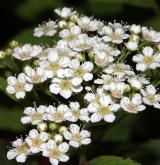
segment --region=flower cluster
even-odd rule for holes
[[[54,96],[54,104],[43,105],[31,107],[26,107],[24,111],[25,116],[20,119],[23,124],[31,124],[37,128],[31,130],[25,139],[18,139],[12,143],[13,147],[7,154],[8,159],[16,158],[17,162],[25,162],[28,156],[34,154],[41,152],[44,157],[48,157],[52,165],[57,165],[59,161],[64,162],[69,160],[68,153],[71,147],[78,147],[91,143],[91,134],[87,129],[89,124],[103,121],[111,124],[116,118],[116,112],[126,112],[135,114],[146,109],[146,106],[152,106],[160,109],[160,95],[155,86],[160,82],[151,82],[151,78],[152,70],[160,67],[160,33],[146,27],[142,27],[139,25],[127,25],[123,23],[111,22],[107,24],[92,17],[82,16],[70,8],[63,8],[61,9],[56,9],[55,13],[62,19],[55,21],[50,20],[35,28],[34,33],[34,37],[41,37],[46,36],[59,38],[52,47],[28,44],[22,45],[18,45],[13,52],[13,57],[23,64],[23,72],[17,75],[8,77],[8,85],[6,89],[9,94],[14,94],[17,99],[25,99],[26,95],[38,86],[44,86],[43,91],[48,92],[50,97]],[[36,66],[32,64],[36,60]]]

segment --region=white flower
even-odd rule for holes
[[[6,91],[10,94],[15,94],[15,95],[17,99],[24,98],[26,94],[26,92],[28,92],[32,90],[33,86],[33,85],[26,82],[25,74],[24,73],[20,73],[17,77],[17,78],[13,76],[11,76],[7,78],[8,86],[6,87]]]
[[[96,92],[88,92],[84,97],[84,99],[88,101],[90,103],[99,103],[100,98],[106,95],[103,89],[104,88],[97,88]]]
[[[78,26],[79,25],[81,28],[82,29],[86,31],[95,31],[102,27],[103,25],[104,24],[100,21],[94,20],[91,18],[84,16],[77,19]]]
[[[73,85],[77,86],[81,84],[84,81],[82,80],[89,81],[93,79],[93,75],[94,74],[90,73],[93,69],[93,63],[92,63],[88,61],[87,61],[82,64],[79,63],[81,62],[77,61],[79,60],[73,59],[69,65],[69,67],[72,69],[66,69],[67,74],[66,72],[66,74],[70,77],[72,77],[72,81]]]
[[[62,143],[58,145],[56,143],[54,140],[50,139],[47,143],[43,144],[42,149],[42,155],[49,158],[51,164],[54,165],[58,165],[60,160],[60,162],[66,162],[70,159],[69,158],[66,154],[66,153],[69,149],[69,145],[65,142]]]
[[[41,151],[42,147],[42,146],[48,139],[48,133],[44,132],[40,132],[40,134],[36,129],[32,129],[29,133],[29,136],[26,137],[25,141],[30,148],[30,152],[33,153],[39,153]]]
[[[142,88],[144,84],[148,84],[150,82],[148,80],[143,77],[137,76],[133,76],[129,78],[127,79],[129,80],[127,80],[132,87],[137,89],[141,89]]]
[[[77,13],[75,12],[77,11],[72,11],[72,8],[69,8],[65,7],[61,9],[56,9],[54,10],[56,14],[63,18],[65,18],[65,19]]]
[[[77,102],[72,102],[68,105],[70,106],[69,111],[65,114],[66,120],[73,122],[79,121],[78,120],[78,119],[82,121],[90,122],[89,121],[90,119],[88,115],[88,110],[86,108],[82,108],[81,110],[79,103]]]
[[[126,86],[127,85],[123,82],[119,82],[115,83],[114,82],[110,84],[110,89],[109,90],[111,91],[111,95],[116,98],[120,98],[123,97],[123,94],[125,90]]]
[[[156,94],[157,91],[156,90],[154,86],[152,85],[148,85],[146,88],[146,90],[140,89],[142,90],[140,90],[143,96],[143,102],[148,105],[152,105],[156,108],[160,109],[160,94]]]
[[[18,47],[14,49],[13,56],[14,57],[17,59],[18,59],[22,61],[30,60],[32,58],[38,56],[38,54],[42,51],[42,47],[41,47],[37,45],[33,45],[33,46],[30,44],[26,44],[21,47]]]
[[[31,83],[36,84],[41,83],[47,80],[46,70],[45,72],[44,68],[40,67],[39,67],[35,69],[31,68],[30,66],[26,66],[24,69],[26,76],[26,80]]]
[[[62,122],[66,120],[65,118],[65,114],[69,111],[69,107],[67,105],[61,104],[57,107],[57,108],[51,105],[48,107],[47,108],[47,119],[50,121],[52,121],[56,123]]]
[[[87,108],[90,113],[94,113],[91,116],[91,122],[98,122],[102,120],[103,119],[107,122],[111,123],[112,122],[116,119],[115,118],[114,112],[118,111],[119,107],[120,108],[119,104],[117,104],[112,101],[110,96],[109,95],[105,95],[107,96],[104,96],[99,99],[99,103],[93,102],[89,104]]]
[[[68,78],[53,78],[51,83],[52,83],[49,87],[51,93],[58,94],[59,94],[66,99],[68,99],[70,96],[71,98],[71,96],[73,92],[78,93],[82,91],[83,87],[79,85],[77,86],[74,85],[72,81],[72,79]]]
[[[143,111],[145,108],[145,106],[141,104],[142,102],[142,96],[139,94],[134,94],[131,99],[127,97],[123,97],[121,100],[120,105],[123,110],[128,112],[131,113],[138,113],[139,111]]]
[[[127,49],[131,51],[136,51],[138,48],[138,42],[136,41],[131,41],[133,40],[129,41],[126,43],[126,45]]]
[[[40,63],[40,67],[45,69],[45,73],[48,78],[53,78],[55,76],[61,77],[62,76],[61,72],[62,74],[62,69],[67,67],[69,65],[70,61],[71,60],[67,57],[59,56],[58,51],[56,49],[52,49],[49,53],[48,55],[48,59],[46,60],[41,61]]]
[[[34,29],[34,36],[38,37],[47,36],[54,36],[55,32],[56,34],[56,28],[55,30],[56,26],[56,22],[52,21],[48,21],[50,22],[47,22]]]
[[[144,71],[148,68],[155,69],[158,67],[160,67],[160,53],[158,52],[154,54],[153,50],[154,52],[153,48],[149,47],[145,47],[144,49],[143,47],[142,53],[144,54],[138,54],[134,56],[133,57],[133,61],[136,62],[137,62],[136,67],[137,70],[140,71]]]
[[[26,109],[25,107],[24,114],[28,115],[23,117],[22,116],[21,121],[24,125],[25,124],[31,123],[33,125],[38,125],[38,124],[43,122],[43,120],[46,120],[46,113],[45,115],[46,110],[46,106],[40,105],[42,106],[40,106],[37,108],[28,107]]]
[[[117,49],[115,49],[107,44],[105,44],[101,42],[101,43],[95,45],[95,47],[93,48],[95,55],[95,62],[98,66],[103,67],[107,65],[109,63],[114,61],[114,57],[118,56],[121,52]]]
[[[124,29],[120,28],[118,28],[112,29],[111,27],[107,26],[103,28],[105,28],[105,33],[103,37],[103,40],[106,42],[110,42],[118,44],[122,43],[125,38],[126,40],[129,36],[129,35],[125,33]]]
[[[142,34],[144,39],[148,41],[157,42],[155,43],[160,42],[160,32],[157,32],[151,29],[149,29],[146,27],[142,27]]]
[[[54,49],[52,48],[48,48],[43,50],[38,54],[38,57],[40,61],[47,60],[48,56],[48,54]]]
[[[132,24],[129,28],[130,32],[134,34],[139,34],[141,31],[141,26],[140,25]]]
[[[134,75],[134,73],[131,69],[130,66],[123,63],[115,63],[108,65],[104,70],[105,73],[114,75],[118,77],[118,78],[122,78],[127,75]]]
[[[89,145],[87,144],[91,143],[90,134],[91,133],[86,130],[80,130],[80,127],[79,126],[75,124],[71,124],[69,130],[70,131],[65,131],[64,134],[63,133],[65,139],[68,140],[69,140],[69,145],[73,146],[71,147],[76,147],[76,148],[80,146],[81,145]]]
[[[22,139],[18,139],[12,143],[12,146],[15,148],[13,148],[10,150],[9,150],[7,154],[7,158],[10,160],[16,158],[16,161],[22,163],[24,163],[25,162],[27,157],[29,154],[29,148],[25,142],[24,143]]]
[[[69,29],[65,29],[63,30],[59,33],[60,37],[64,39],[68,42],[72,42],[76,41],[78,37],[81,33],[81,31],[80,27],[75,25],[76,26],[73,26]]]
[[[73,42],[69,43],[69,46],[74,50],[79,52],[84,51],[91,49],[91,47],[93,47],[94,42],[93,38],[88,37],[88,35],[86,34],[83,34],[79,35],[79,36],[75,42]]]
[[[100,78],[94,80],[95,85],[96,84],[100,84],[103,85],[103,89],[108,90],[110,89],[111,83],[115,83],[120,82],[125,80],[123,79],[118,79],[108,74],[102,74],[100,77]]]

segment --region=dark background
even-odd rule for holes
[[[57,18],[53,11],[56,8],[65,6],[74,8],[83,14],[90,16],[94,16],[102,20],[114,22],[114,20],[126,22],[144,25],[149,27],[152,26],[155,30],[160,30],[160,2],[155,0],[67,0],[0,0],[0,46],[2,50],[5,50],[9,41],[15,39],[22,43],[30,42],[35,43],[41,41],[32,37],[33,29],[38,24],[49,19],[55,19]],[[100,138],[99,142],[95,144],[91,144],[87,151],[87,159],[89,160],[100,155],[111,155],[122,156],[125,158],[130,158],[139,162],[145,165],[160,165],[160,123],[159,125],[160,117],[160,110],[149,108],[146,111],[142,112],[137,115],[129,115],[109,129],[106,129],[106,134]],[[8,161],[6,158],[6,146],[10,146],[10,141],[20,134],[24,135],[29,130],[20,123],[20,118],[22,115],[23,107],[12,100],[1,91],[0,92],[0,165],[16,165],[16,161]],[[33,157],[25,164],[30,165],[47,164],[37,157]],[[78,165],[78,154],[75,153],[68,164],[73,165]]]

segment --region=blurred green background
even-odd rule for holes
[[[49,38],[37,39],[32,36],[33,28],[37,26],[37,24],[49,19],[55,19],[57,18],[53,11],[56,8],[67,6],[68,7],[73,7],[81,13],[90,16],[94,16],[102,20],[114,22],[112,20],[127,22],[130,24],[134,23],[148,26],[160,31],[160,0],[67,0],[0,0],[0,45],[1,49],[5,48],[9,41],[15,39],[22,43],[38,43],[47,42]],[[149,108],[147,110],[136,115],[128,115],[122,120],[109,129],[106,129],[105,135],[99,138],[99,141],[90,145],[86,151],[88,160],[103,155],[113,155],[120,156],[126,159],[130,158],[144,165],[160,165],[160,123],[159,125],[160,117],[160,111]],[[14,140],[20,134],[24,135],[30,129],[20,124],[20,118],[23,113],[23,105],[11,99],[3,92],[6,84],[0,79],[0,146],[0,165],[16,165],[16,161],[8,161],[6,158],[6,154],[7,150],[6,146],[10,146],[10,141]],[[37,157],[31,157],[25,165],[47,165],[47,161]],[[71,159],[66,165],[78,165],[78,155],[76,152]],[[1,69],[0,73],[0,77],[6,77],[8,74]],[[8,65],[8,72],[11,68]],[[160,75],[156,75],[159,80]],[[1,61],[0,66],[1,68]]]

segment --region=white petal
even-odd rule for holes
[[[69,145],[65,142],[62,143],[58,145],[60,146],[58,147],[61,152],[66,153],[69,149]]]
[[[150,47],[145,47],[143,50],[143,54],[146,56],[150,56],[153,55],[153,49]]]
[[[72,79],[72,84],[75,86],[77,86],[81,84],[82,82],[82,78],[78,77],[76,77]]]
[[[16,161],[22,163],[26,161],[26,156],[24,154],[20,154],[22,155],[18,155],[16,158]]]
[[[83,65],[83,68],[87,71],[91,71],[93,68],[93,63],[89,62],[85,62]]]
[[[63,135],[65,136],[63,137],[67,140],[70,140],[71,136],[71,133],[69,131],[65,131]]]
[[[59,159],[61,162],[67,162],[69,159],[70,158],[66,155],[61,155]]]
[[[146,70],[148,66],[142,63],[137,63],[136,66],[137,71],[145,71]]]
[[[61,90],[60,93],[60,95],[64,97],[66,99],[68,99],[70,96],[71,98],[72,92],[71,90]]]
[[[91,115],[91,122],[96,123],[94,122],[99,122],[102,118],[102,116],[97,113],[95,113]]]
[[[49,86],[50,92],[51,92],[55,94],[58,94],[59,93],[61,89],[59,85],[57,84],[52,84]]]
[[[83,77],[83,78],[85,81],[89,81],[93,79],[93,74],[91,73],[85,73]]]
[[[70,141],[69,144],[70,145],[73,147],[78,148],[80,144],[79,143],[74,141]]]
[[[80,142],[83,143],[81,144],[87,145],[91,143],[91,139],[90,138],[86,138]]]
[[[18,99],[26,97],[25,96],[25,92],[21,91],[22,92],[17,92],[16,95],[17,100]]]
[[[15,92],[15,88],[12,86],[7,86],[6,91],[10,94],[14,94]]]
[[[108,114],[110,115],[106,115],[104,118],[105,121],[111,123],[115,120],[115,116],[112,114]]]
[[[69,130],[70,128],[71,133],[75,133],[73,134],[79,133],[80,129],[80,127],[79,126],[75,124],[71,124]]]
[[[54,165],[58,165],[59,161],[56,159],[51,158],[49,159],[51,164]]]
[[[7,157],[9,160],[14,159],[17,155],[17,153],[14,149],[7,152]]]

